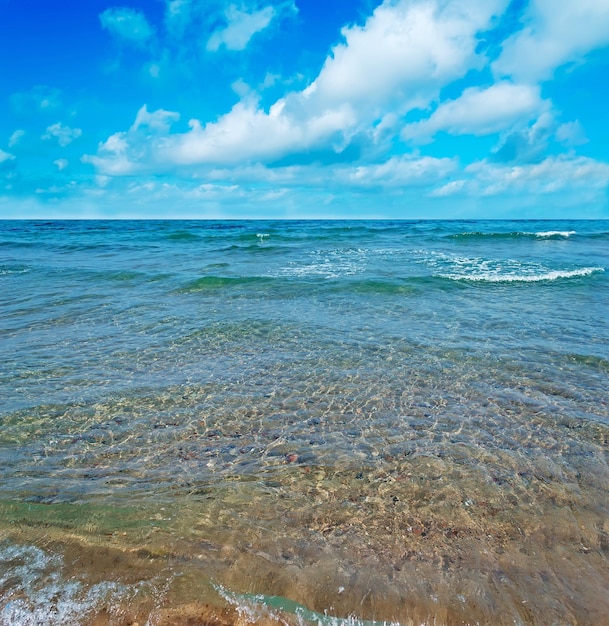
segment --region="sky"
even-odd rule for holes
[[[154,0],[0,0],[0,218],[387,218],[392,219],[609,218],[609,0]]]

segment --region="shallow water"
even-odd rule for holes
[[[533,624],[609,624],[609,223],[600,222],[0,222],[0,464],[0,624],[186,623],[266,621],[270,623]]]

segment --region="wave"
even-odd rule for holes
[[[274,279],[270,277],[258,276],[244,276],[228,277],[208,275],[193,280],[177,290],[178,293],[207,292],[242,287],[268,285],[273,283]]]
[[[0,267],[0,276],[10,275],[17,274],[21,274],[29,272],[31,268],[26,265],[4,265]]]
[[[264,621],[277,621],[285,623],[281,615],[295,615],[299,624],[308,623],[320,626],[389,626],[394,625],[399,626],[397,622],[385,621],[365,620],[352,616],[344,618],[334,616],[325,611],[321,613],[310,609],[304,605],[284,597],[259,594],[242,594],[233,592],[218,584],[213,584],[215,589],[221,597],[235,608],[249,620],[253,622]],[[337,593],[341,593],[345,590],[340,586]]]
[[[526,283],[549,282],[560,280],[580,278],[604,272],[606,268],[599,266],[594,266],[563,268],[551,268],[536,262],[529,262],[512,259],[490,259],[482,257],[470,257],[434,251],[419,250],[414,253],[421,256],[416,262],[426,266],[431,272],[433,277],[458,281],[493,283]]]
[[[177,231],[167,235],[166,238],[167,240],[177,242],[191,242],[200,241],[203,239],[199,235],[192,233],[188,231]]]
[[[577,233],[575,232],[577,231],[571,230],[569,231],[542,231],[534,233],[536,237],[541,238],[567,238]]]
[[[448,239],[461,240],[492,239],[567,239],[572,236],[578,234],[576,230],[551,230],[547,231],[522,231],[500,232],[490,232],[476,231],[457,233],[447,235]]]
[[[437,269],[430,275],[395,276],[391,278],[357,277],[349,273],[345,275],[308,272],[270,276],[226,276],[208,275],[193,280],[176,289],[174,293],[189,294],[211,294],[222,292],[231,295],[246,295],[279,298],[309,297],[312,293],[331,294],[377,295],[382,297],[403,296],[436,288],[445,289],[451,284],[456,288],[465,288],[467,283],[491,284],[542,283],[581,279],[605,271],[603,267],[587,267],[572,269],[553,269],[515,264],[510,268],[495,266],[487,262],[471,263],[468,267],[462,265]]]
[[[503,272],[498,270],[480,271],[472,271],[471,273],[455,272],[451,272],[438,274],[439,277],[446,278],[451,280],[481,282],[492,283],[525,283],[548,282],[564,279],[569,279],[587,276],[600,272],[604,272],[604,268],[600,267],[587,267],[571,270],[549,270],[536,272],[532,270],[526,270],[519,272]]]
[[[333,278],[325,275],[298,275],[225,277],[221,276],[204,276],[194,280],[174,291],[179,294],[211,294],[219,293],[242,296],[247,295],[254,297],[262,296],[279,299],[290,298],[310,297],[312,293],[324,295],[350,294],[364,296],[368,295],[382,297],[405,296],[421,290],[426,290],[434,285],[441,286],[437,278],[426,276],[383,278],[361,278],[349,276]],[[453,283],[456,288],[457,283]]]
[[[280,253],[286,250],[286,247],[281,245],[274,245],[265,241],[259,241],[240,244],[233,244],[226,246],[215,248],[214,247],[213,252],[218,253],[244,253],[253,255],[275,253],[279,252]]]

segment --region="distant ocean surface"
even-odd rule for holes
[[[609,625],[609,221],[1,221],[0,234],[0,625],[159,624],[512,624]]]

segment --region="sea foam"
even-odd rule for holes
[[[494,283],[513,283],[520,282],[524,283],[545,282],[589,276],[595,273],[604,272],[604,268],[599,266],[593,266],[574,268],[550,268],[539,263],[523,261],[515,259],[492,259],[481,257],[472,257],[436,252],[417,251],[424,257],[419,261],[428,266],[435,277],[459,281],[468,281]]]
[[[605,268],[597,267],[586,267],[573,270],[554,270],[542,271],[538,273],[502,273],[498,271],[482,271],[478,273],[473,272],[467,275],[452,273],[440,274],[441,277],[456,280],[464,280],[481,282],[500,283],[525,282],[537,282],[552,281],[587,276],[597,272],[603,272]]]
[[[61,626],[80,625],[84,617],[92,613],[95,609],[117,601],[125,592],[124,586],[114,582],[104,582],[94,585],[87,589],[78,581],[65,578],[62,574],[62,559],[57,555],[51,555],[34,546],[26,546],[6,544],[0,549],[0,587],[3,591],[0,597],[0,623],[7,626],[36,626],[40,624]]]
[[[539,238],[567,238],[577,233],[575,232],[577,231],[571,230],[569,231],[545,231],[535,232],[535,236]]]

